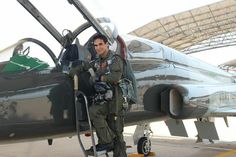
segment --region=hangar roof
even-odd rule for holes
[[[236,0],[225,0],[219,2],[191,10],[180,13],[155,20],[129,33],[129,34],[134,35],[139,37],[143,37],[163,44],[186,53],[192,53],[214,48],[236,45]]]

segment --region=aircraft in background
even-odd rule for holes
[[[236,77],[236,72],[235,74],[236,70],[235,66],[236,60],[235,59],[228,61],[217,66],[220,68],[223,70],[224,70],[230,73],[235,77]]]
[[[170,119],[180,120],[184,119],[197,118],[196,127],[201,138],[214,139],[218,138],[215,127],[208,120],[209,117],[224,117],[236,115],[235,104],[236,100],[236,86],[234,78],[228,73],[218,68],[186,55],[160,44],[146,39],[129,36],[120,36],[116,28],[108,18],[95,19],[80,1],[76,0],[68,0],[69,4],[71,4],[77,9],[87,22],[83,23],[74,30],[70,31],[63,37],[44,16],[39,11],[32,3],[27,0],[17,0],[63,47],[58,58],[55,54],[46,44],[36,39],[30,38],[26,38],[21,40],[12,46],[0,52],[0,143],[7,143],[41,139],[48,139],[50,145],[53,138],[69,136],[75,135],[76,131],[80,134],[89,130],[86,114],[86,107],[80,105],[78,110],[76,110],[77,103],[75,100],[73,80],[64,72],[71,66],[79,61],[84,61],[96,57],[93,48],[91,41],[92,36],[96,33],[100,33],[105,35],[109,38],[110,48],[116,53],[129,61],[134,72],[137,91],[137,103],[132,105],[125,118],[125,126],[138,125],[134,134],[135,138],[134,141],[138,146],[138,153],[148,154],[151,149],[149,138],[151,131],[148,123],[156,121],[165,120],[169,127],[175,135],[186,135],[185,131],[181,122],[175,123]],[[79,87],[89,98],[90,94],[87,87],[87,80],[80,80]],[[75,46],[78,50],[78,54],[73,54],[71,60],[65,57],[71,51],[67,50]],[[79,128],[76,128],[76,124],[79,120]],[[79,41],[85,41],[83,45]],[[79,74],[78,78],[83,78]]]

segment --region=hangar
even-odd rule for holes
[[[236,45],[236,0],[225,0],[191,10],[158,19],[155,20],[143,26],[142,26],[131,32],[129,34],[140,37],[143,37],[163,44],[187,54],[194,53],[201,51],[217,48]]]

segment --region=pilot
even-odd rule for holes
[[[103,101],[98,101],[89,107],[90,118],[95,129],[98,139],[98,143],[96,146],[96,150],[99,151],[105,150],[109,151],[113,150],[113,157],[127,157],[125,143],[123,137],[124,118],[123,109],[123,102],[122,91],[118,85],[118,81],[122,78],[123,68],[124,64],[121,58],[113,55],[113,51],[109,50],[109,45],[106,36],[100,34],[96,34],[93,38],[93,42],[94,48],[98,56],[98,60],[95,60],[94,67],[96,75],[96,82],[98,83],[100,82],[108,84],[111,88],[112,93],[113,93],[109,100]],[[93,151],[92,147],[86,151]]]

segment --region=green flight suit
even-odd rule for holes
[[[104,76],[104,81],[110,84],[113,88],[113,96],[112,100],[104,104],[100,104],[96,103],[89,107],[90,118],[95,128],[98,139],[98,143],[103,144],[112,142],[115,138],[115,146],[113,156],[116,157],[126,157],[125,147],[125,143],[123,139],[124,116],[123,113],[123,101],[122,92],[120,88],[117,83],[122,78],[123,68],[124,64],[121,58],[113,55],[111,51],[109,51],[107,56],[103,58],[100,57],[95,64],[96,76]]]

